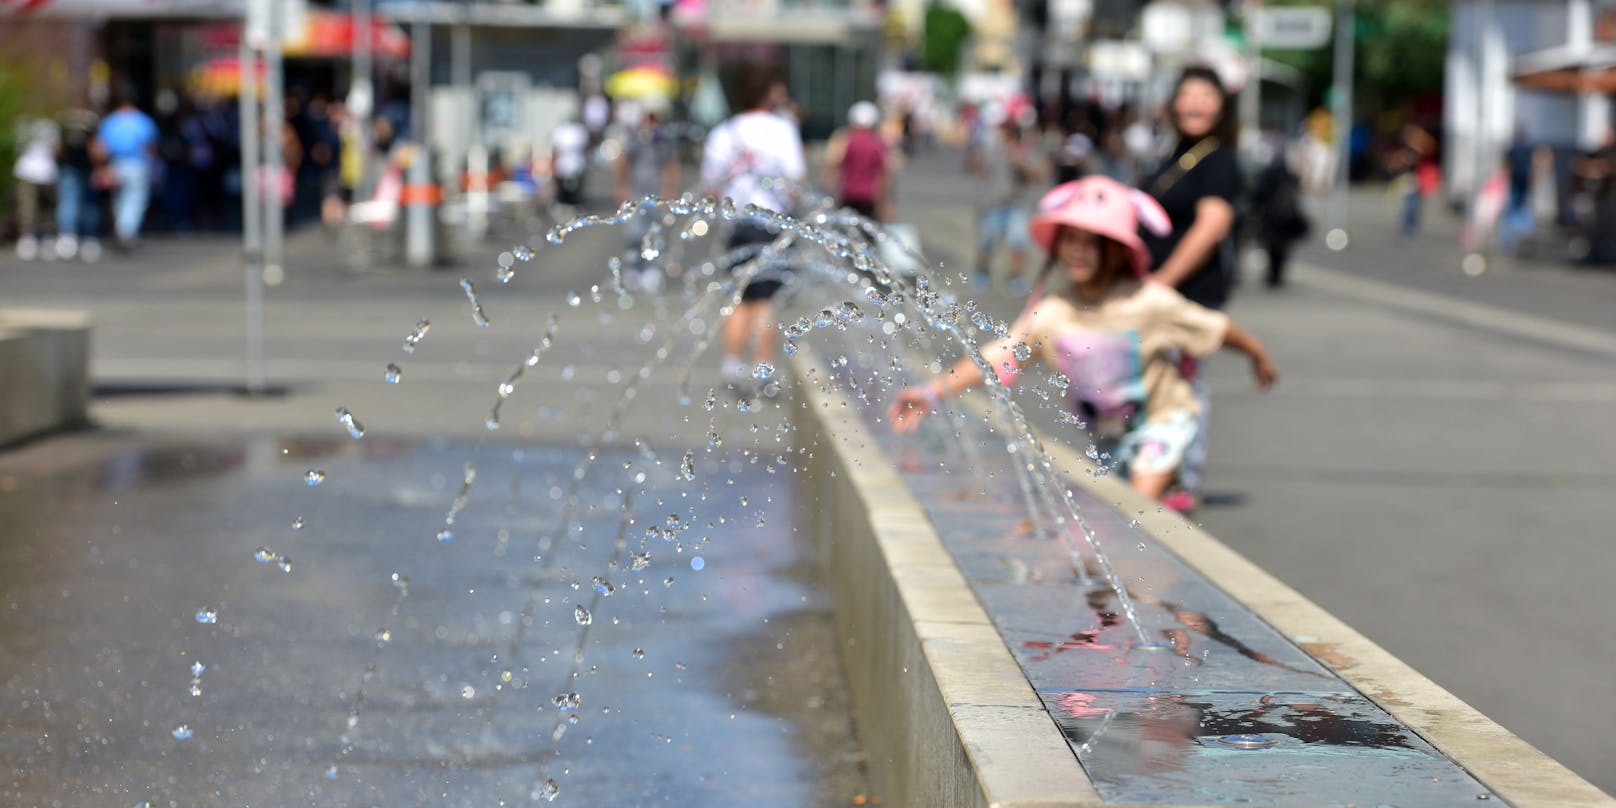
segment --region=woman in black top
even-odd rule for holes
[[[1221,309],[1226,301],[1234,270],[1232,235],[1235,218],[1235,203],[1242,191],[1242,178],[1236,154],[1235,104],[1215,72],[1205,67],[1186,67],[1177,82],[1169,110],[1177,141],[1172,154],[1139,186],[1159,202],[1173,224],[1170,234],[1161,238],[1142,230],[1141,234],[1152,255],[1155,281],[1174,287],[1186,297],[1209,308]],[[1204,471],[1209,405],[1208,389],[1202,373],[1189,372],[1201,405],[1199,429],[1179,471],[1179,482],[1186,495],[1164,498],[1163,503],[1184,511],[1194,506]]]

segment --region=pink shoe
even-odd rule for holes
[[[1159,504],[1168,509],[1180,513],[1187,513],[1193,510],[1197,504],[1196,497],[1191,493],[1184,491],[1175,491],[1162,497]]]

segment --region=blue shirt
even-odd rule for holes
[[[146,156],[157,141],[158,134],[156,125],[150,117],[138,110],[128,109],[114,112],[103,120],[98,133],[111,158],[115,160],[120,159]]]

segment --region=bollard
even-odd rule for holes
[[[401,191],[400,202],[404,210],[406,234],[405,257],[407,265],[413,268],[428,268],[437,262],[436,230],[437,226],[437,210],[442,200],[442,191],[433,178],[431,156],[426,150],[419,150],[406,170],[406,181]]]

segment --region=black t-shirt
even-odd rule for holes
[[[1235,207],[1243,189],[1243,179],[1234,148],[1227,144],[1219,144],[1185,172],[1178,169],[1178,160],[1197,144],[1193,142],[1180,145],[1168,159],[1139,186],[1159,202],[1171,221],[1172,231],[1167,237],[1158,237],[1144,230],[1140,233],[1151,254],[1153,268],[1159,268],[1178,245],[1195,220],[1197,203],[1205,197],[1218,197]],[[1233,272],[1231,243],[1227,237],[1212,253],[1200,268],[1179,284],[1178,291],[1187,298],[1210,308],[1220,309],[1226,301]],[[1159,186],[1166,184],[1163,174],[1176,174],[1178,178],[1163,190]]]

